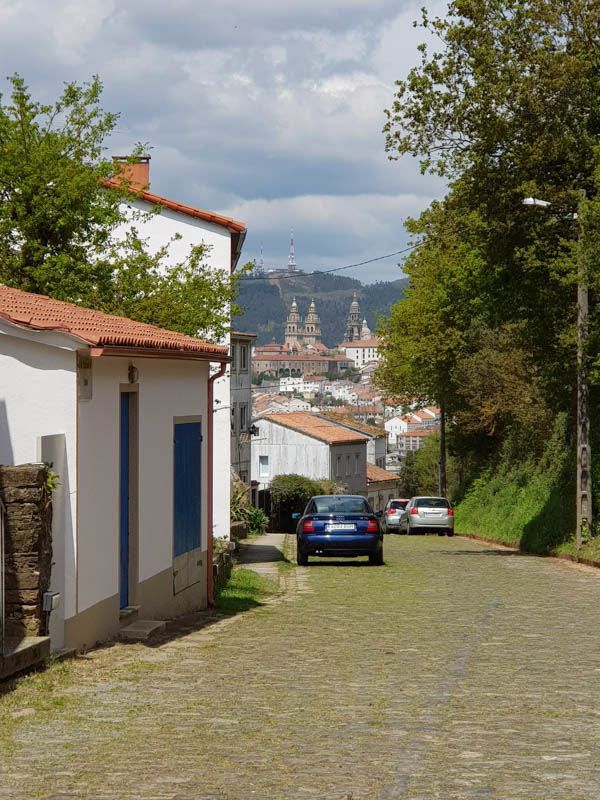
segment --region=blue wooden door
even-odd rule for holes
[[[174,558],[201,546],[201,422],[174,424],[174,519],[173,523],[174,537]]]
[[[130,393],[122,392],[120,398],[120,510],[120,608],[127,607],[129,600],[129,504],[130,482]]]

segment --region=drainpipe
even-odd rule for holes
[[[213,375],[209,377],[208,384],[207,414],[208,418],[207,431],[208,461],[208,483],[207,490],[208,494],[207,515],[207,530],[208,534],[207,549],[207,560],[208,564],[207,577],[207,597],[208,605],[214,605],[213,553],[213,434],[213,419],[214,415],[213,402],[213,388],[215,380],[224,375],[227,363],[225,362],[220,362],[219,370]]]

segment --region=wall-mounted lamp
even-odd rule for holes
[[[128,371],[128,380],[130,384],[134,384],[138,382],[139,375],[139,371],[133,364],[129,364]]]

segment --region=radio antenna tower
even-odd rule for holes
[[[294,238],[293,229],[292,227],[290,238],[290,251],[288,263],[288,271],[296,271],[296,265],[294,251]]]

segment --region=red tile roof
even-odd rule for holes
[[[337,418],[340,424],[345,425],[375,438],[383,438],[387,436],[387,432],[385,430],[369,424],[358,421],[350,414],[347,415],[343,413],[345,407],[341,407],[342,413],[337,412],[334,410],[321,412],[319,416],[331,419]]]
[[[379,467],[370,463],[366,463],[366,473],[367,483],[390,481],[397,481],[399,477],[396,473],[393,473]]]
[[[431,425],[424,428],[420,427],[411,430],[407,432],[397,433],[397,438],[402,437],[406,438],[415,437],[422,437],[430,435],[439,431],[439,426]]]
[[[264,346],[263,352],[256,353],[253,358],[254,361],[295,361],[299,362],[303,361],[310,362],[347,362],[351,359],[341,356],[329,356],[315,355],[306,353],[301,355],[296,355],[285,353],[278,353],[264,352],[268,346]]]
[[[139,190],[133,189],[131,193],[135,198],[149,203],[153,205],[157,205],[192,217],[201,219],[226,228],[231,232],[242,232],[246,230],[245,224],[225,216],[172,200],[144,189]],[[118,187],[121,183],[115,179],[111,179],[104,182],[107,187]]]
[[[52,330],[64,332],[78,337],[94,347],[140,348],[166,351],[165,356],[176,353],[215,354],[221,361],[227,354],[227,348],[199,339],[126,318],[111,315],[40,295],[0,286],[0,317],[21,327],[37,330]]]
[[[323,419],[310,412],[291,412],[293,413],[272,414],[267,418],[273,422],[320,440],[329,444],[345,444],[366,442],[366,437],[342,427],[332,422]]]
[[[358,340],[351,342],[343,342],[338,346],[341,348],[354,348],[361,347],[376,348],[381,344],[377,338],[372,338],[364,340]]]

